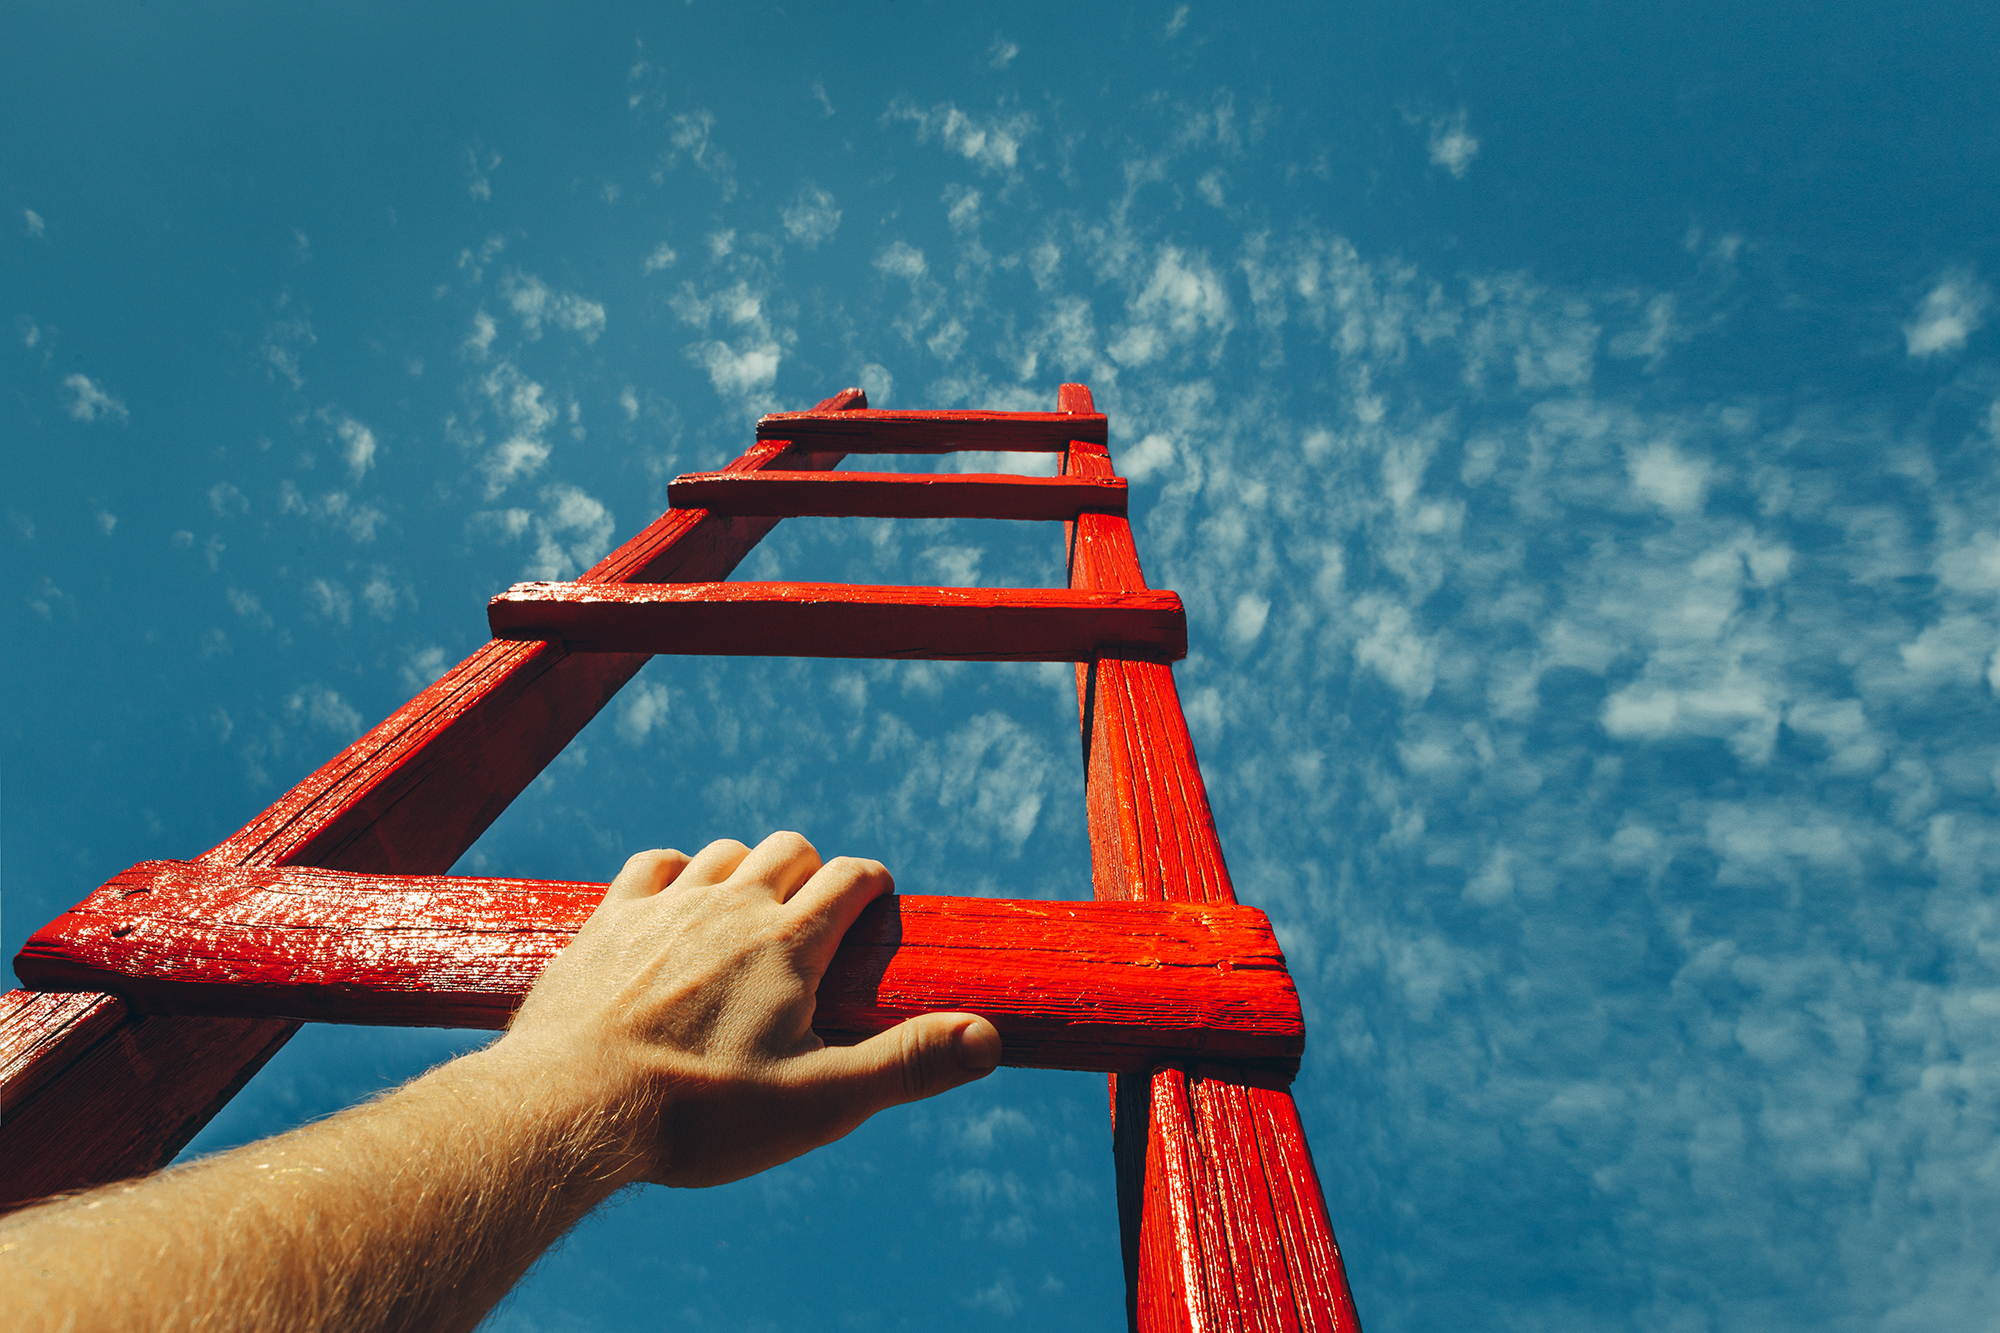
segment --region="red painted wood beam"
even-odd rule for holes
[[[1107,420],[1102,414],[1008,413],[977,411],[901,411],[875,410],[828,412],[815,411],[775,413],[759,419],[756,437],[761,441],[784,440],[802,449],[838,450],[850,454],[895,453],[929,454],[962,451],[1063,452],[1074,439],[1101,445],[1107,441]]]
[[[552,645],[496,642],[487,644],[283,796],[245,828],[201,858],[218,866],[308,864],[356,872],[443,873],[644,662],[642,654],[568,654]],[[6,1082],[34,1083],[15,1113],[0,1120],[0,1211],[54,1193],[153,1170],[168,1161],[297,1028],[289,1021],[124,1015],[107,1031],[101,1026],[111,997],[84,1004],[38,996],[0,1007],[0,1050],[23,1054],[0,1068]],[[581,577],[590,582],[724,578],[778,520],[670,511]],[[833,468],[840,452],[806,452],[777,443],[756,447],[729,470]],[[866,407],[865,394],[850,389],[818,405],[817,412]]]
[[[1217,1069],[1169,1067],[1144,1076],[1112,1075],[1114,1147],[1132,1326],[1149,1333],[1216,1329],[1351,1330],[1359,1328],[1319,1183],[1289,1093],[1245,1084]],[[1095,894],[1106,901],[1234,903],[1235,898],[1170,666],[1106,658],[1077,670]],[[1146,587],[1127,519],[1090,513],[1066,526],[1072,589],[1133,592]],[[1066,454],[1067,474],[1089,478],[1114,475],[1106,448],[1082,441]],[[1065,385],[1058,406],[1081,413],[1094,411],[1087,387]]]
[[[1082,593],[1061,589],[1007,589],[747,582],[661,584],[522,583],[490,601],[489,622],[497,638],[556,640],[576,652],[1007,661],[1086,661],[1105,652],[1135,658],[1174,660],[1186,654],[1185,616],[1178,596],[1170,592]]]
[[[38,989],[111,991],[139,1013],[207,1014],[357,1023],[501,1029],[544,966],[592,913],[605,891],[602,884],[430,876],[363,875],[298,867],[223,868],[172,861],[135,865],[31,937],[14,964],[22,979]],[[851,927],[819,988],[814,1027],[831,1044],[851,1044],[919,1013],[953,1010],[980,1012],[1000,1028],[1005,1064],[1043,1068],[1140,1071],[1169,1059],[1221,1061],[1284,1083],[1295,1073],[1304,1038],[1298,1000],[1266,917],[1240,906],[1030,901],[906,895],[877,901]]]
[[[676,509],[704,508],[718,514],[790,516],[1044,520],[1070,520],[1085,512],[1127,513],[1127,484],[1124,478],[1027,477],[1008,474],[955,474],[768,471],[754,474],[698,473],[681,475],[669,484],[669,503]]]

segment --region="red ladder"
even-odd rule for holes
[[[830,1042],[858,1040],[918,1012],[969,1009],[995,1021],[1008,1065],[1109,1071],[1129,1316],[1141,1330],[1345,1330],[1359,1327],[1289,1085],[1304,1043],[1298,1000],[1266,917],[1235,902],[1169,665],[1187,651],[1179,598],[1146,588],[1107,447],[1107,424],[1082,385],[1063,385],[1056,413],[871,412],[859,390],[758,422],[758,445],[722,472],[677,478],[668,513],[572,584],[519,584],[490,604],[491,641],[215,849],[191,862],[146,862],[118,876],[30,938],[15,967],[32,989],[0,996],[0,1207],[153,1169],[168,1161],[305,1020],[497,1028],[602,894],[603,885],[453,877],[442,874],[654,652],[1076,662],[1096,902],[1057,903],[909,896],[876,902],[849,933],[821,989],[814,1027]],[[1064,521],[1070,572],[1068,589],[977,589],[720,582],[782,516],[1008,517]],[[848,453],[1059,452],[1062,476],[832,473]]]

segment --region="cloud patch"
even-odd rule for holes
[[[594,343],[606,325],[606,307],[572,292],[558,292],[534,275],[511,270],[502,279],[500,291],[522,324],[524,333],[530,340],[540,339],[545,325],[575,334],[587,344]]]
[[[985,116],[962,111],[952,102],[943,102],[924,109],[903,97],[892,104],[884,119],[888,121],[904,121],[915,125],[919,144],[934,140],[987,173],[1005,175],[1016,172],[1025,142],[1039,129],[1035,118],[1024,110]]]
[[[113,420],[123,423],[128,419],[128,411],[123,401],[109,392],[102,384],[81,373],[72,373],[64,378],[62,382],[68,415],[74,420],[87,423]]]
[[[1910,318],[1902,327],[1907,354],[1916,360],[1958,353],[1965,346],[1970,336],[1983,326],[1991,298],[1990,289],[1968,272],[1956,272],[1941,278],[1921,300]]]
[[[1480,150],[1480,141],[1468,131],[1466,113],[1461,111],[1451,117],[1430,121],[1427,146],[1430,163],[1446,170],[1456,179],[1464,179]]]
[[[786,234],[796,243],[811,251],[831,239],[838,228],[842,215],[831,192],[807,182],[791,205],[782,211],[781,218]]]

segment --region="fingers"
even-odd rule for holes
[[[966,1013],[936,1013],[912,1018],[853,1047],[829,1047],[800,1058],[839,1120],[853,1125],[884,1108],[933,1096],[985,1076],[996,1067],[1002,1054],[999,1031],[986,1019]]]
[[[687,855],[673,849],[657,849],[638,853],[629,858],[619,873],[607,887],[606,899],[628,899],[648,897],[657,894],[677,879],[692,861]]]
[[[710,843],[694,856],[681,878],[688,885],[718,884],[728,879],[750,853],[750,849],[735,839],[720,839]]]
[[[744,857],[731,873],[731,877],[770,894],[778,902],[785,902],[822,867],[820,858],[811,843],[798,833],[782,831],[770,835]]]
[[[823,973],[839,943],[864,908],[876,898],[894,892],[894,879],[879,862],[849,857],[839,857],[820,868],[789,900],[790,907],[801,916],[796,937],[800,956],[817,975]]]

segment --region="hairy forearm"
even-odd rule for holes
[[[301,1130],[142,1181],[116,1185],[0,1219],[0,1280],[17,1329],[471,1329],[550,1243],[629,1178],[629,1128],[566,1098],[562,1084],[502,1044],[440,1068],[387,1096]]]

